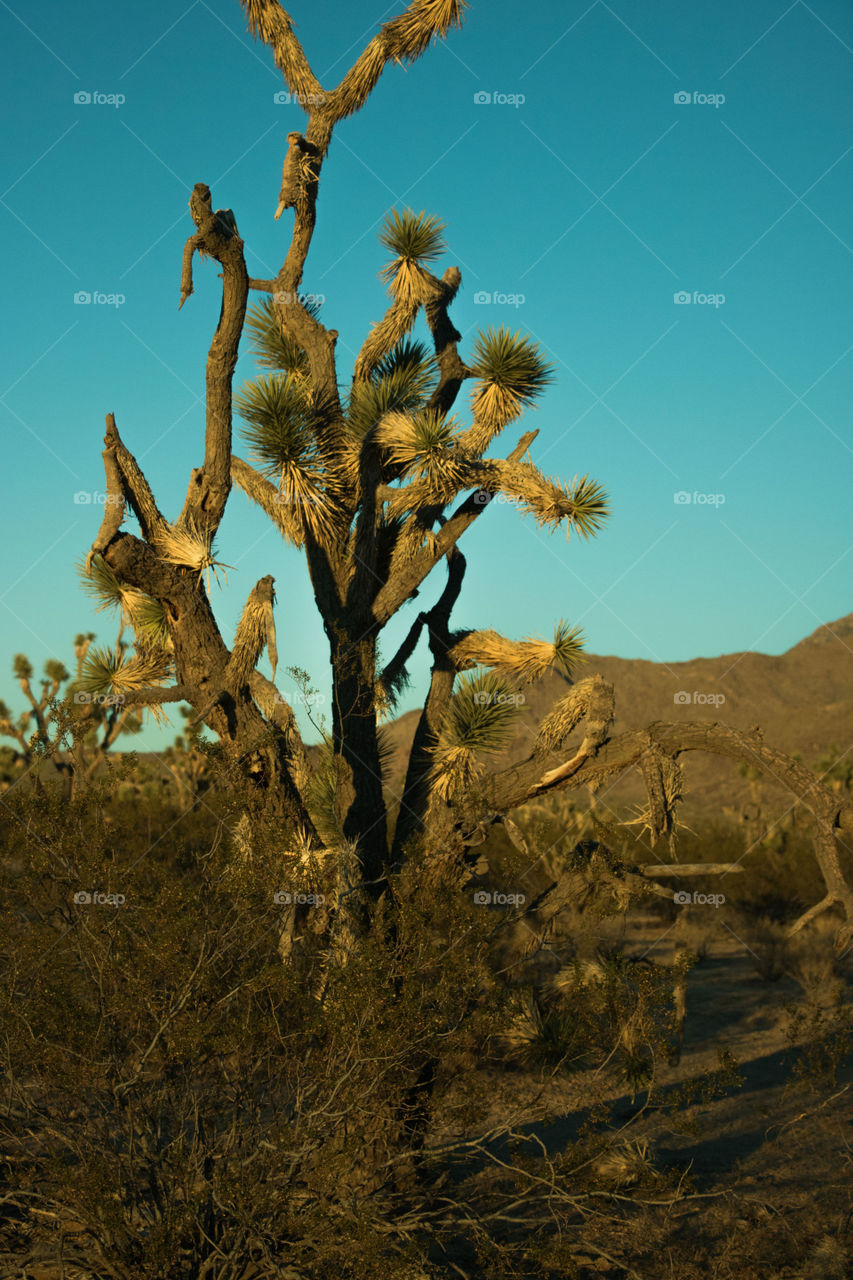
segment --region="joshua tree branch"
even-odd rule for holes
[[[416,619],[394,656],[384,667],[381,674],[381,682],[386,690],[393,690],[404,676],[406,665],[414,652],[427,617],[421,612]]]
[[[305,548],[308,565],[317,605],[325,622],[331,622],[342,605],[342,587],[346,586],[336,573],[336,569],[340,569],[339,557],[333,561],[330,557],[336,554],[320,547],[314,540],[310,530],[305,530]],[[247,462],[232,454],[231,466],[233,479],[244,491],[277,525],[281,524],[281,508],[276,487]]]
[[[232,453],[231,464],[232,479],[265,513],[274,523],[281,527],[281,509],[279,491],[274,484],[244,460]]]
[[[284,263],[272,289],[276,314],[283,331],[305,352],[309,364],[311,385],[317,402],[322,405],[326,428],[335,444],[341,449],[345,440],[344,418],[338,388],[335,349],[338,333],[323,326],[302,304],[299,293],[305,262],[312,238],[316,219],[316,201],[321,160],[315,158],[315,177],[303,189],[293,203],[295,216],[291,243]]]
[[[354,382],[367,378],[380,361],[411,328],[422,304],[432,335],[441,379],[427,403],[427,408],[446,414],[453,405],[463,380],[473,375],[458,356],[457,344],[462,338],[449,319],[448,309],[458,290],[462,277],[457,267],[450,267],[440,280],[424,270],[428,283],[424,299],[413,305],[395,299],[381,322],[371,332],[363,345],[356,362],[353,378]],[[402,475],[402,466],[386,463],[382,472],[383,480],[390,482]],[[388,493],[383,484],[383,497]]]
[[[396,575],[389,580],[378,594],[374,602],[374,617],[382,627],[410,597],[440,559],[453,548],[462,534],[492,501],[493,493],[480,489],[466,499],[447,521],[436,536],[434,549],[428,548],[422,551],[408,564],[402,566]],[[512,464],[521,458],[537,435],[538,431],[526,432],[506,461]]]
[[[128,706],[121,709],[114,705],[110,709],[105,720],[103,735],[97,745],[96,757],[103,757],[107,752],[119,734],[122,726],[131,714],[131,710]]]
[[[461,274],[456,266],[446,270],[441,281],[441,288],[436,297],[425,305],[425,315],[431,331],[440,374],[440,380],[429,401],[429,407],[445,414],[449,412],[455,401],[463,381],[473,375],[459,356],[457,345],[462,337],[449,319],[448,309],[455,297],[461,282]]]
[[[321,168],[336,123],[359,109],[369,97],[388,61],[413,61],[423,53],[433,38],[445,35],[451,27],[460,24],[464,0],[454,0],[437,16],[433,6],[414,0],[399,16],[384,24],[334,91],[326,93],[313,73],[287,13],[275,0],[242,0],[252,33],[268,43],[291,91],[308,116],[305,134],[290,133],[288,151],[284,164],[277,218],[285,208],[294,207],[294,225],[287,257],[275,282],[256,282],[254,286],[276,295],[276,310],[283,328],[307,353],[314,388],[328,406],[329,427],[342,435],[343,417],[338,396],[334,352],[337,333],[320,325],[297,300],[316,220],[316,198]]]
[[[182,684],[160,688],[155,687],[131,691],[124,694],[124,701],[127,706],[146,706],[177,702],[189,702],[193,695],[194,686]]]
[[[294,713],[288,702],[282,697],[274,683],[255,669],[250,678],[250,685],[253,696],[267,720],[281,730],[285,739],[294,780],[301,793],[312,772],[308,755],[297,726]]]
[[[146,541],[153,544],[167,531],[168,525],[157,506],[152,492],[145,477],[132,454],[126,448],[120,438],[113,414],[107,414],[105,442],[107,451],[113,454],[120,470],[124,494],[136,517]],[[103,526],[98,536],[99,541],[104,531]]]
[[[204,464],[194,471],[178,525],[184,528],[190,522],[213,533],[217,529],[223,515],[231,484],[232,384],[245,315],[249,289],[242,239],[212,211],[185,245],[182,278],[182,301],[192,291],[191,264],[193,253],[209,254],[222,265],[222,303],[219,321],[210,346],[206,366],[206,423]]]
[[[842,836],[853,838],[853,805],[846,804],[823,787],[814,773],[784,753],[766,746],[757,733],[747,734],[719,723],[690,722],[682,724],[655,722],[644,729],[631,731],[610,740],[598,749],[596,755],[581,764],[572,776],[572,788],[614,779],[630,768],[638,766],[652,742],[667,756],[676,756],[684,751],[701,750],[741,760],[762,768],[815,813],[830,817]],[[555,777],[562,767],[559,753],[544,756],[532,754],[525,761],[493,774],[486,786],[490,808],[505,812],[546,791],[558,789],[566,779]]]
[[[186,241],[182,255],[181,290],[179,304],[180,311],[188,297],[194,294],[192,264],[194,255],[202,243],[202,236],[197,232]]]
[[[273,52],[276,64],[282,72],[288,87],[299,102],[309,101],[322,94],[321,86],[311,69],[300,42],[294,32],[292,18],[276,0],[242,0],[252,34],[266,43]]]
[[[376,567],[378,551],[378,540],[382,511],[382,503],[378,493],[381,465],[378,449],[372,441],[366,440],[361,448],[359,466],[359,486],[361,501],[356,520],[353,548],[354,570],[347,591],[347,606],[355,610],[364,609],[376,594],[378,578]]]
[[[403,12],[385,24],[371,41],[335,90],[327,95],[327,109],[332,118],[336,122],[356,112],[365,102],[376,85],[388,61],[414,61],[423,53],[433,39],[444,35],[453,26],[459,25],[464,4],[464,0],[444,6],[445,13],[439,18],[434,17],[435,6],[420,0],[413,0]]]
[[[449,626],[450,616],[460,594],[466,568],[465,556],[454,545],[447,554],[448,566],[448,580],[437,602],[425,617],[431,636],[439,636],[446,648],[450,643]]]
[[[102,452],[106,481],[106,501],[100,529],[86,559],[86,572],[90,572],[93,555],[103,552],[119,530],[124,518],[125,506],[121,472],[114,451],[108,447]]]
[[[405,299],[394,298],[382,319],[369,332],[361,348],[354,367],[353,379],[355,383],[367,380],[378,364],[411,329],[415,322],[420,305],[419,301],[411,302]]]

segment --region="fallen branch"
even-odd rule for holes
[[[845,879],[835,843],[840,838],[853,847],[853,806],[825,788],[813,771],[783,752],[764,744],[760,730],[745,733],[720,723],[689,722],[685,724],[655,722],[644,729],[628,732],[588,750],[587,740],[571,760],[559,764],[558,752],[544,756],[534,753],[525,760],[485,779],[478,796],[479,812],[467,814],[455,824],[457,833],[466,844],[466,833],[498,822],[503,814],[540,795],[568,786],[596,788],[605,782],[612,783],[632,768],[643,768],[648,781],[648,756],[675,761],[682,752],[697,750],[728,757],[759,767],[810,811],[815,821],[814,852],[827,888],[826,896],[802,915],[789,929],[789,935],[797,932],[817,916],[835,905],[844,909],[845,921],[836,934],[835,947],[841,953],[853,940],[853,892]],[[689,870],[674,866],[669,874],[728,874],[734,868],[722,863],[713,869]],[[654,874],[668,874],[659,868]]]

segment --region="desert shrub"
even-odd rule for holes
[[[470,1189],[448,1198],[445,1172],[479,1143],[472,1117],[487,1115],[493,1091],[488,1071],[500,1070],[525,990],[494,970],[490,946],[507,913],[483,909],[450,877],[429,880],[416,856],[380,902],[359,901],[367,926],[352,949],[325,950],[307,912],[295,935],[289,964],[279,954],[285,915],[276,893],[315,894],[317,918],[327,921],[334,890],[325,867],[305,862],[297,882],[281,880],[292,833],[270,821],[245,858],[239,838],[240,810],[223,794],[203,797],[190,812],[168,796],[152,806],[122,788],[124,770],[115,766],[68,802],[55,790],[10,795],[0,836],[3,950],[0,995],[5,1065],[0,1186],[11,1212],[0,1255],[68,1265],[134,1280],[210,1273],[245,1276],[436,1276],[430,1241],[468,1232]],[[601,980],[569,982],[566,975],[528,991],[539,1022],[524,1051],[529,1068],[593,1062],[636,1088],[646,1084],[667,1041],[672,975],[660,967],[630,964],[614,949],[600,956]],[[497,1223],[520,1178],[529,1195],[570,1199],[571,1168],[586,1156],[568,1151],[557,1191],[523,1162],[479,1203],[484,1223]],[[434,1128],[438,1116],[467,1130],[457,1141]]]
[[[838,1240],[826,1234],[815,1246],[808,1260],[804,1275],[804,1280],[844,1280],[849,1275],[848,1264],[848,1253]]]
[[[838,922],[834,913],[824,913],[787,941],[785,971],[800,986],[807,1003],[829,1007],[838,1004],[842,997],[846,975],[850,968],[849,957],[840,957],[834,945]]]

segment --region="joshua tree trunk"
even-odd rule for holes
[[[334,630],[330,643],[333,674],[333,737],[335,752],[342,758],[343,768],[338,800],[344,837],[359,844],[364,881],[377,896],[388,853],[385,805],[383,796],[377,727],[376,696],[376,645],[375,630],[370,621],[361,616]]]

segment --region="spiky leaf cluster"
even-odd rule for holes
[[[134,630],[137,648],[158,649],[171,650],[172,644],[166,620],[165,610],[162,603],[144,595],[134,608],[131,620]]]
[[[69,678],[69,673],[66,667],[61,661],[54,659],[50,659],[45,662],[43,669],[45,675],[52,685],[58,686]]]
[[[526,684],[541,679],[548,671],[556,667],[568,675],[582,655],[582,631],[561,620],[556,627],[553,642],[528,638],[519,642],[512,641],[491,630],[471,632],[453,646],[452,652],[454,661],[460,665],[468,663],[490,667],[497,673],[511,680]]]
[[[552,645],[553,653],[553,665],[562,670],[565,675],[570,676],[578,662],[584,662],[583,644],[584,640],[583,630],[578,626],[572,626],[567,622],[561,619],[556,626]]]
[[[324,428],[322,416],[304,379],[295,374],[275,373],[261,376],[248,384],[235,398],[235,408],[247,424],[242,433],[260,475],[275,483],[278,491],[275,503],[279,509],[270,512],[287,538],[301,547],[307,527],[317,539],[323,541],[336,535],[339,513],[337,507],[342,476],[329,472],[320,445]],[[256,502],[262,498],[235,473],[235,478]],[[262,500],[265,510],[269,504]]]
[[[124,618],[129,621],[129,616],[135,599],[143,593],[122,583],[102,555],[98,554],[93,556],[87,570],[85,562],[80,562],[77,567],[80,574],[83,590],[98,603],[96,611],[116,608],[121,609]]]
[[[609,514],[609,504],[604,488],[586,476],[567,483],[558,478],[545,477],[533,463],[520,463],[503,468],[500,487],[518,499],[523,512],[534,516],[539,526],[558,527],[562,522],[566,523],[567,541],[573,527],[584,538],[592,536],[600,527]]]
[[[537,344],[521,332],[511,333],[505,326],[497,329],[490,328],[476,338],[471,366],[477,378],[470,398],[476,427],[493,434],[502,429],[535,401],[545,387],[553,380],[551,367],[543,358]]]
[[[29,680],[33,674],[33,666],[25,654],[14,654],[13,663],[13,670],[14,674],[18,680]]]
[[[398,470],[403,478],[424,481],[424,498],[446,502],[466,484],[470,469],[470,459],[460,450],[458,424],[455,419],[446,417],[434,410],[425,410],[415,415],[388,413],[378,425],[375,432],[375,440],[383,449],[389,462]]]
[[[105,560],[102,555],[94,555],[87,566],[83,560],[77,566],[84,590],[98,602],[97,610],[120,609],[122,627],[127,625],[133,628],[138,646],[157,649],[170,649],[172,644],[166,621],[163,605],[141,591],[122,583]]]
[[[163,652],[141,650],[131,654],[123,647],[109,649],[97,647],[89,650],[76,686],[79,691],[98,698],[112,696],[119,702],[142,690],[163,685],[172,673],[172,663]],[[158,722],[166,721],[162,707],[155,704],[149,708]]]
[[[157,536],[156,546],[159,553],[169,564],[189,568],[197,572],[199,582],[202,576],[206,574],[208,592],[210,587],[210,574],[212,570],[218,582],[218,570],[231,567],[217,560],[213,545],[214,535],[210,529],[198,527],[193,521],[188,521],[185,526],[170,525]]]
[[[272,374],[262,375],[248,383],[234,398],[235,408],[246,424],[241,433],[262,473],[272,478],[291,467],[319,471],[314,433],[317,426],[317,414],[310,391],[302,379],[291,373],[277,372]]]
[[[506,681],[493,672],[464,675],[452,697],[433,751],[433,763],[430,773],[430,782],[433,795],[446,803],[470,787],[482,773],[477,759],[478,753],[494,754],[507,746],[520,713],[517,696]]]
[[[392,253],[394,261],[383,272],[383,277],[389,279],[393,277],[399,264],[434,261],[445,251],[445,243],[443,237],[445,225],[437,218],[421,211],[418,215],[408,209],[401,213],[393,209],[387,214],[379,235],[380,242]]]
[[[303,792],[312,820],[321,836],[328,845],[338,845],[344,839],[339,816],[339,794],[345,771],[340,755],[336,754],[331,736],[324,734],[321,742],[312,748],[312,763],[311,774],[304,787]],[[386,729],[380,727],[377,731],[378,759],[383,785],[389,781],[395,752],[394,743]]]
[[[374,369],[370,378],[354,382],[347,402],[347,419],[351,434],[360,440],[390,411],[409,412],[420,409],[431,392],[435,374],[435,364],[428,356],[422,344],[403,340]]]
[[[492,753],[502,750],[508,743],[514,726],[520,713],[517,697],[508,682],[492,671],[462,676],[451,700],[442,734],[443,740],[452,745],[463,746],[471,750]]]
[[[262,368],[307,376],[309,369],[307,357],[304,351],[290,336],[283,332],[277,316],[273,296],[266,294],[260,302],[250,307],[246,314],[245,327],[250,336],[254,353],[258,363]],[[315,319],[319,318],[321,307],[317,300],[307,296],[300,300],[305,310]]]
[[[435,282],[423,264],[436,260],[446,249],[443,237],[444,225],[436,217],[407,210],[401,213],[392,209],[386,217],[379,235],[380,242],[393,254],[392,260],[380,272],[381,278],[387,282],[390,294],[408,307],[428,301],[436,291]]]
[[[584,475],[579,481],[577,477],[564,488],[572,505],[572,511],[570,517],[570,525],[582,538],[589,538],[597,532],[610,513],[609,501],[603,486]]]
[[[372,374],[373,379],[385,378],[395,374],[404,375],[411,392],[420,396],[426,396],[431,389],[436,372],[435,360],[424,343],[404,337],[378,364]]]

